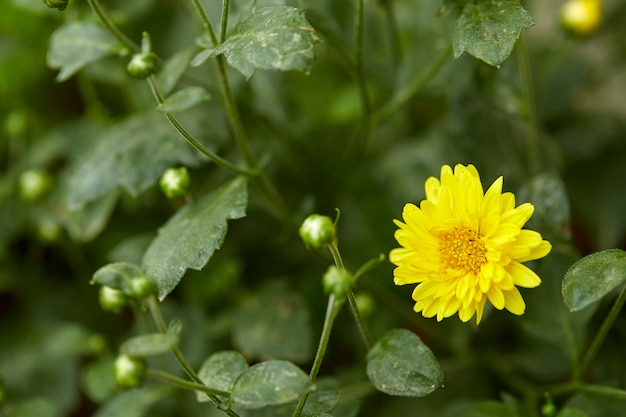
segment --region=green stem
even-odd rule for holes
[[[401,59],[399,44],[399,39],[398,32],[397,23],[394,11],[394,0],[384,0],[385,17],[386,17],[391,57],[394,69],[397,67]]]
[[[343,261],[337,245],[336,243],[331,243],[333,244],[328,245],[328,247],[331,253],[336,266],[341,269],[345,269]]]
[[[123,44],[130,49],[136,53],[140,52],[141,48],[135,43],[131,40],[122,32],[117,27],[114,22],[110,19],[108,15],[101,6],[98,0],[87,0],[93,12],[97,15],[100,20],[111,33]]]
[[[210,388],[203,384],[198,384],[157,369],[149,368],[146,372],[146,376],[168,383],[179,388],[194,391],[200,391],[212,395],[227,397],[231,394],[229,392]]]
[[[172,125],[189,144],[219,166],[232,171],[238,174],[250,177],[253,174],[248,170],[239,167],[211,151],[195,139],[180,123],[172,113],[164,112],[165,116]],[[158,104],[162,104],[164,101],[154,77],[150,75],[147,80],[153,94]]]
[[[395,113],[410,100],[437,74],[444,64],[448,62],[449,58],[452,53],[452,47],[450,44],[432,63],[429,67],[408,85],[404,88],[385,105],[372,115],[370,122],[373,127],[377,126]]]
[[[216,36],[211,22],[204,10],[199,0],[191,0],[193,6],[199,16],[204,28],[208,34],[213,47],[217,47],[219,45],[218,40]]]
[[[574,380],[581,380],[583,375],[598,353],[609,331],[620,312],[626,300],[626,286],[624,286],[614,303],[612,307],[590,345],[577,369],[574,371]]]
[[[529,170],[532,175],[539,174],[540,167],[538,145],[538,122],[535,101],[535,96],[531,71],[529,54],[524,32],[522,32],[519,39],[517,53],[520,70],[523,81],[524,97],[527,108],[527,120],[528,124],[527,143],[527,147]]]
[[[310,382],[315,383],[318,374],[327,349],[333,324],[341,306],[341,303],[338,303],[333,293],[331,293],[328,300],[327,308],[322,331],[316,354],[309,376]],[[309,394],[305,393],[300,398],[296,408],[293,414],[293,417],[299,417],[306,402]]]
[[[224,42],[226,38],[226,32],[227,30],[230,0],[223,0],[222,7],[222,11],[220,25],[220,35],[219,40],[220,44]]]

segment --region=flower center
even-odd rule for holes
[[[477,232],[468,228],[456,227],[455,228],[444,231],[439,234],[440,242],[439,246],[441,263],[447,269],[453,269],[471,271],[478,274],[481,265],[487,262],[486,254],[487,250],[484,243]]]

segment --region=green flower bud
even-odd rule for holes
[[[127,303],[127,298],[125,294],[120,290],[114,289],[110,287],[106,286],[101,286],[99,293],[99,301],[102,308],[106,311],[112,312],[118,314],[120,313]]]
[[[568,33],[577,37],[586,37],[590,36],[596,32],[600,26],[602,21],[602,5],[600,0],[569,0],[561,7],[560,16],[561,27]]]
[[[125,389],[135,388],[142,385],[145,378],[147,365],[144,359],[124,354],[117,357],[114,363],[114,369],[115,377],[118,387]]]
[[[53,180],[50,174],[46,171],[39,169],[32,169],[25,171],[20,175],[18,185],[20,197],[25,201],[33,202],[38,200],[41,198],[52,188]]]
[[[156,68],[157,60],[157,55],[151,52],[141,52],[143,53],[134,54],[131,59],[127,66],[127,70],[130,75],[136,78],[142,79],[146,78],[155,72]]]
[[[61,234],[61,228],[58,223],[51,219],[46,218],[37,223],[37,234],[41,242],[48,243],[54,242],[58,240]]]
[[[69,0],[43,0],[43,2],[47,7],[52,8],[58,9],[59,11],[63,11],[67,6],[69,2]]]
[[[306,247],[309,248],[319,249],[336,242],[336,229],[333,221],[329,217],[317,214],[312,214],[306,218],[299,229],[299,233]]]
[[[170,168],[165,171],[161,177],[159,183],[160,188],[168,199],[176,199],[184,196],[189,192],[190,184],[190,178],[186,167],[181,167],[179,168]]]
[[[342,299],[351,288],[354,282],[354,277],[347,270],[339,268],[333,265],[329,267],[323,277],[323,285],[324,289],[327,294],[333,293],[337,299]]]
[[[155,282],[151,279],[145,276],[139,276],[131,279],[129,283],[125,293],[129,296],[138,300],[143,300],[152,295],[156,295],[157,289]]]
[[[364,293],[362,292],[355,295],[355,299],[358,309],[362,316],[366,317],[370,315],[374,312],[375,306],[375,302],[373,298],[369,293]]]
[[[544,397],[545,401],[541,408],[541,415],[544,417],[553,417],[557,414],[558,410],[556,406],[553,401],[552,397],[548,394],[544,394]]]

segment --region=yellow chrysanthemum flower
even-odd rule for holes
[[[500,310],[504,308],[518,316],[525,312],[525,303],[517,287],[533,288],[542,282],[534,272],[521,263],[545,257],[550,251],[552,245],[537,232],[522,228],[534,212],[534,207],[527,202],[515,208],[515,196],[508,192],[502,193],[502,177],[498,178],[484,194],[477,169],[472,165],[464,166],[459,164],[453,169],[446,165],[441,168],[441,179],[430,177],[425,184],[426,199],[421,202],[419,208],[413,204],[406,204],[402,215],[404,222],[393,220],[399,228],[395,233],[395,238],[402,247],[393,249],[390,254],[390,261],[397,266],[394,271],[395,285],[418,284],[412,294],[415,303],[414,310],[426,317],[437,317],[438,321],[458,313],[461,320],[467,322],[476,314],[477,325],[481,320],[485,304],[488,299],[494,307]]]

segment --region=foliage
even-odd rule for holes
[[[625,254],[626,108],[623,98],[625,5],[616,0],[593,1],[594,17],[564,22],[559,2],[500,0],[378,1],[348,0],[120,1],[12,0],[2,3],[0,50],[0,416],[121,416],[360,417],[375,416],[578,417],[621,416],[626,406]],[[527,311],[519,317],[486,306],[479,326],[450,317],[440,322],[414,314],[409,289],[395,286],[387,255],[394,246],[394,223],[406,202],[420,203],[426,178],[438,176],[442,165],[475,165],[486,185],[503,175],[505,190],[516,195],[516,205],[532,202],[535,212],[527,225],[552,243],[552,253],[527,265],[543,280],[539,288],[522,289]],[[163,173],[183,175],[179,190]]]

